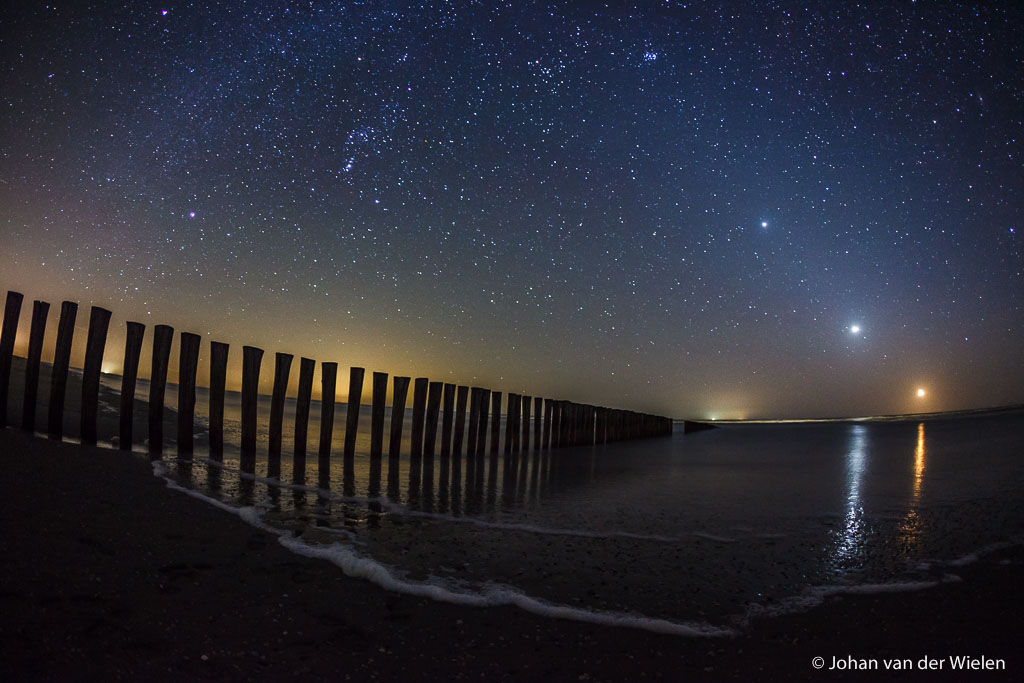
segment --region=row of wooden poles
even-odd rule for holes
[[[628,411],[509,393],[507,397],[504,453],[530,449],[531,411],[534,449],[586,445],[672,434],[670,418]],[[502,393],[484,388],[463,386],[417,378],[413,383],[411,457],[434,456],[439,419],[441,428],[440,456],[461,456],[464,444],[467,454],[482,454],[487,448],[487,427],[490,420],[490,452],[499,451]],[[82,378],[80,437],[83,444],[96,444],[100,375],[111,312],[98,306],[91,308]],[[62,439],[67,379],[78,304],[64,300],[61,306],[51,378],[47,431],[51,438]],[[181,332],[178,377],[178,454],[188,457],[193,453],[197,369],[200,346],[200,335]],[[163,450],[163,413],[168,369],[174,330],[167,325],[155,325],[148,407],[149,452],[157,456]],[[245,473],[255,472],[258,384],[264,350],[244,345],[242,365],[240,469]],[[145,325],[128,321],[120,398],[119,448],[129,451],[132,447],[135,389]],[[224,401],[229,344],[212,341],[210,348],[209,403],[209,453],[215,461],[223,458]],[[22,428],[34,432],[42,347],[50,304],[34,301],[23,398]],[[285,397],[293,355],[277,352],[269,423],[268,476],[279,477]],[[23,295],[9,290],[6,298],[0,345],[0,427],[6,427],[10,372]],[[319,464],[321,475],[330,468],[338,363],[322,362]],[[293,457],[296,468],[304,467],[315,360],[300,358]],[[372,373],[371,466],[382,458],[388,373]],[[350,368],[344,454],[346,468],[354,456],[365,370],[359,367]],[[410,377],[394,376],[388,460],[398,464]]]

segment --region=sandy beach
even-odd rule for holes
[[[8,485],[0,503],[4,558],[0,566],[0,675],[3,680],[495,680],[882,680],[1012,680],[1020,664],[1016,615],[1024,606],[1017,584],[1024,556],[1020,547],[989,554],[957,573],[963,579],[918,592],[833,597],[808,612],[756,621],[737,637],[682,637],[540,617],[512,607],[465,608],[392,593],[344,574],[329,563],[292,554],[271,534],[254,528],[235,515],[168,488],[144,456],[45,440],[9,428],[0,434],[0,452]],[[1002,658],[1005,670],[950,671],[949,656]],[[851,657],[879,662],[881,670],[827,671],[833,659]],[[884,658],[912,658],[914,671],[884,671]],[[917,660],[925,656],[945,661],[943,670],[917,671]],[[815,670],[812,658],[823,657],[826,670]]]

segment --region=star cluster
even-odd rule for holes
[[[1024,401],[1021,222],[1024,73],[1019,39],[1024,9],[1017,2],[954,7],[941,3],[694,3],[370,2],[288,2],[15,4],[3,10],[3,48],[0,285],[54,301],[63,297],[105,305],[121,316],[351,365],[682,416],[867,414],[920,409],[915,387],[927,384],[930,410]]]

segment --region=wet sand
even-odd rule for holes
[[[6,485],[0,499],[0,529],[3,559],[0,563],[0,681],[176,680],[542,680],[565,681],[677,680],[928,680],[1016,680],[1024,664],[1016,615],[1024,609],[1018,585],[1024,561],[1021,547],[995,553],[957,571],[962,580],[919,592],[834,597],[806,613],[757,621],[735,638],[688,638],[539,617],[511,607],[465,608],[387,592],[367,582],[346,577],[333,564],[292,554],[272,535],[254,528],[234,515],[167,488],[143,456],[48,441],[10,429],[0,432],[0,456]],[[817,671],[812,658],[848,657],[865,658],[934,658],[947,660],[942,671]],[[1003,659],[1005,671],[949,671],[951,654]]]

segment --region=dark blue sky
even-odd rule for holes
[[[0,10],[3,64],[0,94],[0,285],[55,302],[63,298],[108,306],[120,318],[165,323],[223,340],[379,370],[682,416],[820,416],[953,409],[1024,401],[1021,138],[1024,116],[1020,2],[989,3],[977,8],[908,1],[879,3],[316,3],[101,3],[88,7],[15,3]]]

